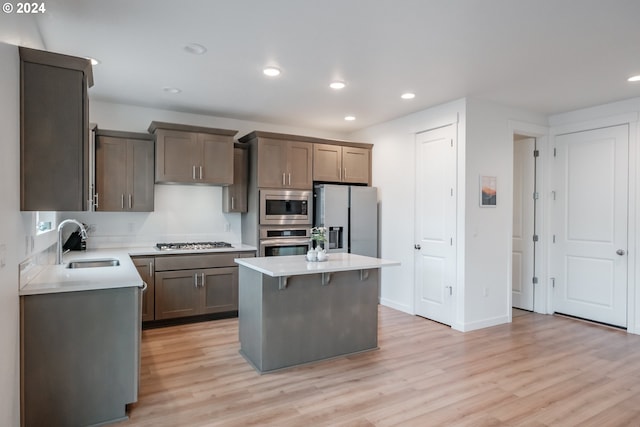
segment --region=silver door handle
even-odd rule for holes
[[[291,186],[291,173],[289,173],[288,176],[288,186]]]
[[[201,273],[201,281],[200,286],[204,288],[205,286],[205,273]]]
[[[234,210],[235,208],[234,197],[231,197],[231,210]]]
[[[121,209],[124,210],[124,194],[122,194],[121,197]]]
[[[419,250],[421,249],[421,245],[419,244],[415,244],[414,247],[414,249]]]
[[[94,208],[97,210],[99,207],[99,195],[100,194],[96,193],[94,198],[95,202]]]
[[[149,264],[149,276],[153,277],[153,261],[150,261]]]
[[[196,178],[196,167],[194,164],[192,167],[192,179],[195,180]]]
[[[620,249],[619,248],[616,252],[617,255],[621,256],[625,255],[626,252],[624,251],[626,250]]]
[[[128,196],[128,201],[129,209],[132,209],[132,196],[130,193]]]
[[[195,288],[198,288],[198,275],[196,272],[194,275],[194,284]]]
[[[199,179],[202,180],[203,178],[203,167],[201,166],[199,166]]]

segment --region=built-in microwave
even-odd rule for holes
[[[260,225],[311,225],[312,221],[313,203],[313,191],[297,190],[260,189]]]

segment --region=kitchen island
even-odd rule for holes
[[[263,373],[316,361],[377,349],[379,269],[383,267],[401,264],[397,262],[352,254],[332,253],[326,262],[307,262],[304,256],[241,258],[235,260],[239,267],[239,326],[240,352],[257,371]]]

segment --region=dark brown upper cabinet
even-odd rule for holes
[[[153,121],[148,130],[156,136],[156,168],[155,179],[157,183],[205,184],[212,185],[228,185],[233,184],[233,176],[234,152],[233,137],[238,131],[160,122]]]
[[[330,144],[322,144],[314,143],[313,172],[313,181],[342,183],[365,184],[370,184],[371,180],[371,149],[351,146],[345,146]]]
[[[222,188],[223,212],[228,213],[234,212],[239,213],[247,212],[248,206],[248,183],[249,153],[248,144],[236,143],[234,147],[234,177],[233,184]]]
[[[20,194],[22,211],[81,211],[89,209],[91,197],[89,185],[89,151],[88,88],[94,85],[91,64],[88,59],[20,47],[20,85],[21,167]]]
[[[109,211],[150,212],[154,210],[154,147],[153,136],[148,134],[105,130],[100,129],[96,131],[95,166],[95,182],[96,188],[95,211]]]

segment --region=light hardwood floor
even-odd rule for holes
[[[256,373],[238,353],[237,319],[231,319],[143,331],[141,385],[138,403],[130,408],[130,419],[117,426],[238,426],[261,425],[286,426],[567,426],[640,426],[640,336],[567,318],[528,313],[514,318],[513,323],[462,334],[440,324],[380,306],[379,350],[263,375]]]

